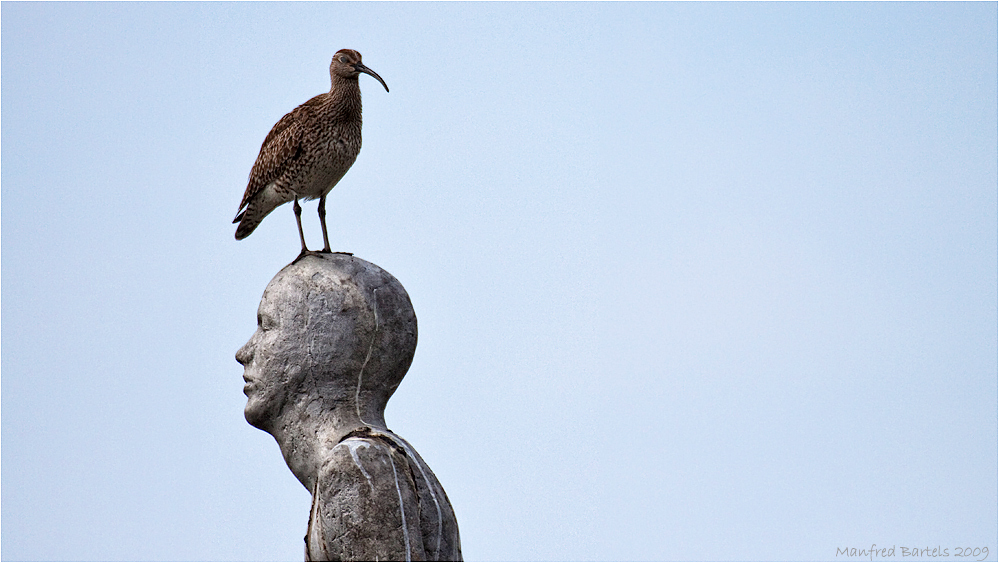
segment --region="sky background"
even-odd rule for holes
[[[414,444],[446,488],[458,518],[464,555],[468,560],[869,560],[836,556],[837,548],[903,547],[948,549],[947,561],[964,561],[956,547],[997,551],[997,3],[676,4],[672,3],[77,4],[2,3],[2,559],[133,560],[301,560],[311,497],[285,466],[274,439],[243,421],[242,370],[233,355],[255,330],[255,311],[266,283],[300,251],[292,209],[279,207],[248,240],[235,242],[233,219],[262,139],[280,116],[329,87],[328,64],[336,49],[356,48],[392,90],[363,75],[364,149],[327,201],[332,246],[382,266],[405,284],[419,318],[420,343],[411,370],[386,410],[388,426]],[[313,202],[303,215],[310,246],[323,245]]]

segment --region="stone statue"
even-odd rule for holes
[[[235,357],[245,367],[246,421],[274,436],[291,471],[313,495],[305,543],[305,561],[359,560],[370,561],[461,561],[458,524],[444,489],[413,447],[386,427],[383,410],[412,363],[417,341],[417,320],[407,292],[395,278],[377,266],[347,254],[307,254],[281,270],[267,286],[258,309],[256,331]]]

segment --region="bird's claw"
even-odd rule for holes
[[[299,255],[293,260],[292,264],[296,263],[302,259],[307,256],[320,254],[320,252],[315,251],[311,251],[306,248],[303,248]]]
[[[340,255],[353,256],[353,253],[349,252],[345,252],[339,251],[335,252],[328,250],[313,251],[307,249],[303,249],[300,253],[292,263],[293,265],[305,257],[310,255],[314,256],[318,256],[326,254],[333,255],[339,254]]]

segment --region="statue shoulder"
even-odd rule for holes
[[[332,451],[319,473],[315,489],[307,543],[314,558],[319,552],[334,559],[372,560],[417,560],[425,558],[420,525],[418,490],[404,453],[377,436],[350,436],[339,443]]]
[[[376,435],[347,436],[334,448],[329,458],[325,462],[319,474],[320,483],[330,480],[337,481],[351,480],[368,487],[369,491],[377,489],[376,481],[412,480],[405,453],[392,443]]]

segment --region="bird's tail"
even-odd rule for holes
[[[271,210],[261,212],[251,204],[234,219],[233,223],[238,223],[235,235],[235,240],[242,240],[252,233]]]
[[[237,215],[233,222],[238,224],[235,234],[235,239],[240,240],[244,239],[252,233],[262,221],[275,207],[257,205],[256,202],[251,202],[246,209]]]
[[[272,183],[252,198],[247,204],[246,208],[237,215],[233,222],[238,224],[235,236],[236,240],[242,240],[252,233],[266,216],[279,206],[290,201],[294,198],[294,193],[276,190]]]

